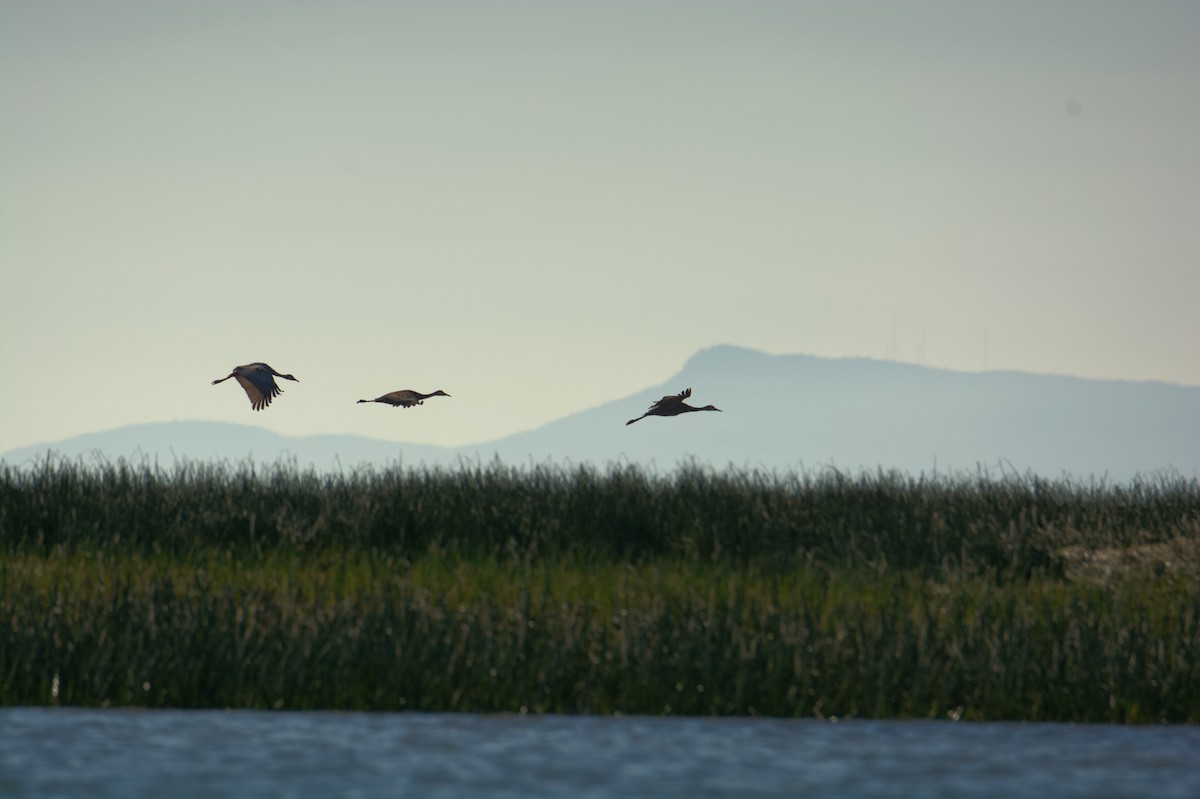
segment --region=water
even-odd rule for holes
[[[0,708],[0,797],[11,799],[178,797],[400,797],[489,799],[495,797],[901,797],[1200,797],[1200,727],[1138,727],[1044,724],[679,718],[205,711],[167,711]]]

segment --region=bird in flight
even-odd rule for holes
[[[211,382],[214,385],[234,377],[245,391],[250,400],[253,410],[258,411],[268,406],[274,397],[282,393],[274,379],[276,377],[299,382],[297,378],[289,374],[281,374],[265,363],[258,362],[235,367],[228,376]]]
[[[641,416],[626,422],[627,426],[648,416],[675,416],[685,413],[699,411],[721,411],[713,405],[701,407],[694,407],[683,402],[692,395],[692,388],[688,388],[677,395],[668,395],[653,403],[648,410]]]
[[[436,396],[451,397],[440,389],[428,394],[410,390],[397,390],[381,396],[372,400],[362,399],[357,403],[368,403],[372,402],[388,404],[394,407],[403,407],[407,408],[422,404],[425,399]]]

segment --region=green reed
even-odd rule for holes
[[[288,468],[189,464],[167,471],[136,465],[47,462],[30,469],[0,469],[0,704],[40,704],[637,713],[901,716],[1131,722],[1200,721],[1200,487],[1174,475],[1120,486],[980,475],[932,479],[885,474],[717,472],[689,466],[663,478],[632,467],[510,469],[496,465],[425,471],[386,470],[324,476]]]
[[[567,555],[635,560],[667,556],[717,560],[796,559],[937,573],[946,568],[1021,573],[1062,568],[1059,552],[1064,546],[1127,546],[1193,535],[1200,524],[1200,484],[1170,474],[1126,485],[1078,484],[1018,476],[911,477],[895,473],[849,475],[832,469],[804,475],[685,467],[661,477],[634,466],[510,468],[497,464],[449,470],[364,470],[345,475],[299,471],[284,464],[269,466],[186,463],[167,470],[123,462],[94,464],[48,460],[26,470],[0,464],[0,551],[39,551],[109,548],[185,556],[209,548],[257,551],[384,550],[411,558],[432,550],[476,556],[519,553],[523,556]]]

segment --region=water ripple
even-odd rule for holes
[[[158,797],[399,797],[446,798],[611,797],[966,797],[1200,797],[1200,728],[908,721],[830,721],[810,720],[219,711],[167,711],[0,708],[0,797],[48,799]]]

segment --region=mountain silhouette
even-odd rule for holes
[[[280,457],[320,470],[401,464],[451,466],[497,459],[510,465],[633,462],[662,471],[686,461],[727,467],[801,471],[831,466],[845,470],[898,470],[917,474],[1006,471],[1122,481],[1172,470],[1190,478],[1200,473],[1200,388],[1163,383],[1099,380],[1008,371],[969,373],[881,360],[768,354],[725,344],[700,351],[664,383],[524,432],[478,444],[453,448],[385,442],[356,436],[328,435],[292,438],[250,426],[194,421],[130,426],[4,453],[4,462],[23,464],[52,452],[67,457],[141,458],[167,466],[180,459],[276,462]],[[631,427],[624,424],[661,397],[691,387],[693,404],[714,404],[725,413],[646,419]]]

